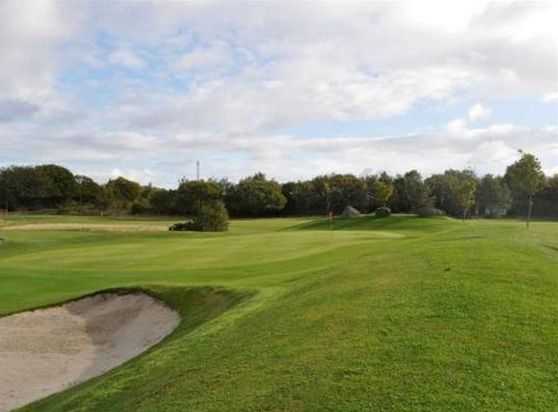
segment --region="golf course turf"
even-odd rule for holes
[[[413,216],[369,217],[336,220],[332,226],[324,219],[281,219],[233,220],[228,234],[177,233],[164,230],[174,220],[16,215],[0,222],[0,299],[0,315],[59,303],[104,289],[140,289],[163,300],[180,314],[183,320],[174,333],[146,353],[107,374],[21,409],[25,411],[432,411],[556,410],[558,401],[558,222],[534,222],[528,232],[519,220],[476,220],[464,222],[447,218],[422,219]]]

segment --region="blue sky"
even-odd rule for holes
[[[379,136],[399,136],[411,132],[415,133],[432,131],[444,127],[451,121],[462,116],[478,102],[465,99],[462,101],[451,104],[444,103],[432,104],[431,102],[419,103],[408,111],[386,119],[354,119],[342,121],[330,120],[323,120],[311,121],[289,128],[282,130],[283,132],[305,138],[356,136],[364,137],[372,135]],[[480,120],[476,126],[485,126],[495,123],[512,123],[533,128],[555,124],[558,117],[558,105],[545,103],[537,96],[527,97],[498,101],[484,100],[483,105],[490,108],[491,114],[489,118]]]
[[[10,0],[0,3],[0,165],[57,162],[102,181],[118,175],[171,188],[181,176],[194,177],[196,160],[201,160],[203,176],[234,179],[260,171],[283,181],[334,172],[366,173],[386,170],[395,174],[414,168],[426,175],[450,168],[474,167],[478,173],[502,173],[520,148],[539,155],[548,174],[558,173],[558,9],[554,2],[460,2],[428,1],[370,2],[325,0],[312,2],[278,1],[167,1],[141,2],[22,1]]]

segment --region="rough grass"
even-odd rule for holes
[[[0,230],[0,236],[8,240],[0,246],[0,314],[57,302],[102,289],[116,287],[144,287],[179,310],[185,319],[178,330],[159,346],[105,376],[25,408],[30,411],[226,411],[340,411],[555,410],[558,406],[558,269],[558,223],[535,222],[528,233],[520,222],[506,221],[461,222],[445,218],[421,219],[410,216],[395,216],[385,219],[366,217],[336,221],[331,231],[327,220],[281,219],[233,221],[229,234],[202,234],[120,231]],[[62,224],[85,223],[71,218],[56,218]],[[89,225],[113,223],[99,218]],[[137,225],[138,219],[117,224]],[[45,224],[53,224],[52,218],[44,218]]]

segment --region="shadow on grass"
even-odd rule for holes
[[[456,220],[445,217],[421,218],[415,215],[401,215],[393,215],[389,217],[379,217],[367,215],[358,217],[348,218],[339,217],[330,222],[328,218],[318,218],[315,220],[286,228],[285,230],[291,231],[304,230],[318,230],[322,231],[335,230],[355,231],[370,230],[426,232],[438,231],[446,229],[451,225],[456,225]]]
[[[544,244],[543,246],[548,249],[554,252],[558,252],[558,246],[551,245],[549,244]]]

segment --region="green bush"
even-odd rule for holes
[[[172,225],[169,227],[169,231],[184,231],[189,230],[188,228],[191,223],[191,221],[187,221],[189,222],[180,223],[176,223]]]
[[[217,232],[227,231],[229,223],[229,215],[222,201],[215,201],[203,205],[196,216],[193,220],[193,224],[198,227],[200,231]]]
[[[389,217],[391,214],[391,209],[388,207],[384,207],[386,206],[376,209],[375,214],[375,216],[381,218],[385,217]]]
[[[52,213],[59,215],[72,215],[76,216],[81,215],[98,215],[99,211],[94,205],[90,204],[83,204],[81,205],[77,202],[73,201],[65,204],[64,206],[52,211]],[[47,213],[44,209],[42,212]]]
[[[171,231],[191,231],[214,232],[228,231],[229,219],[228,213],[222,201],[214,201],[203,205],[198,211],[197,215],[192,220],[181,223],[174,224],[168,229]]]
[[[444,216],[445,212],[439,209],[432,207],[423,207],[418,209],[417,208],[416,214],[420,217],[427,217]]]

